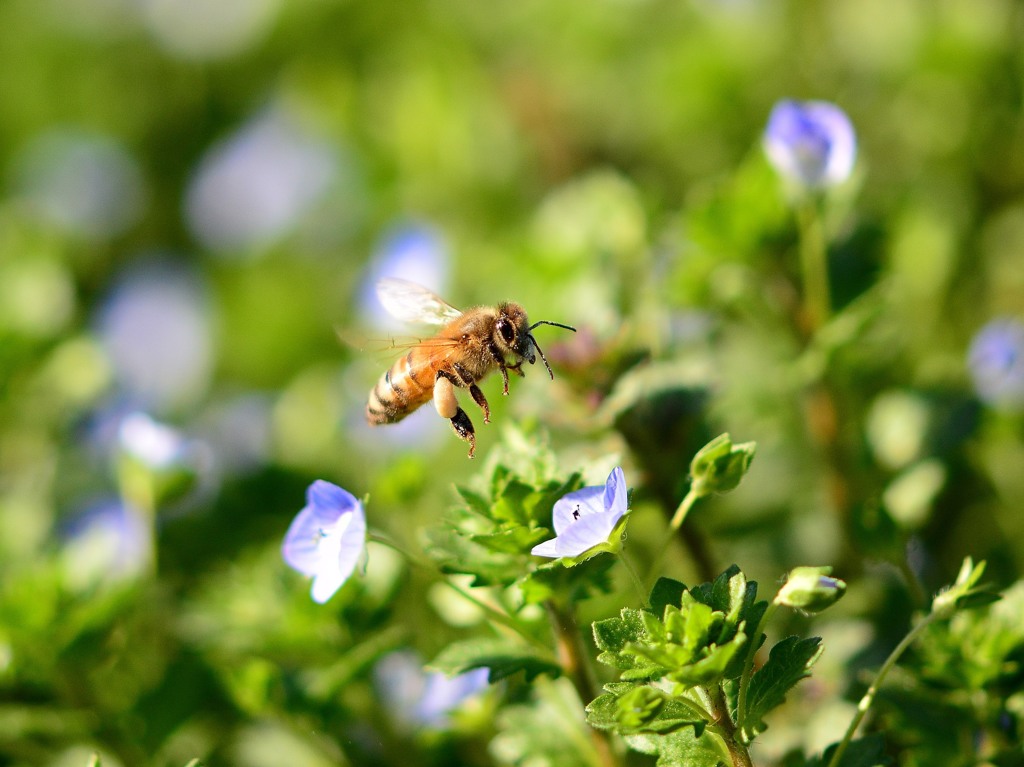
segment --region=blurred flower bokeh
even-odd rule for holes
[[[758,765],[804,765],[853,706],[864,664],[887,655],[912,616],[972,555],[1000,587],[1024,577],[1024,269],[1024,106],[1019,96],[1021,6],[1016,0],[935,4],[693,2],[350,3],[340,0],[11,0],[0,12],[0,765],[82,766],[94,750],[108,766],[324,764],[606,767],[573,683],[601,688],[613,677],[572,664],[570,636],[594,651],[588,626],[638,599],[611,556],[563,566],[606,541],[628,510],[629,534],[612,541],[648,586],[664,575],[697,585],[734,564],[765,585],[801,565],[831,565],[847,596],[811,624],[829,646],[810,686],[796,688],[754,752]],[[579,333],[536,331],[553,372],[525,364],[504,397],[498,372],[478,382],[491,410],[487,424],[468,386],[455,393],[478,430],[474,461],[430,402],[397,426],[366,425],[366,396],[387,369],[433,330],[399,324],[380,307],[373,285],[384,276],[415,280],[461,309],[518,301],[531,318],[575,326]],[[964,754],[959,745],[1020,742],[1022,705],[974,704],[1020,680],[1006,676],[945,699],[926,685],[885,691],[870,727],[905,765],[1019,764],[1019,754]],[[759,447],[740,484],[701,497],[678,531],[668,525],[692,488],[689,465],[701,446],[724,431]],[[1009,628],[993,640],[965,618],[936,651],[933,670],[973,670],[954,641],[960,632],[1021,655]],[[551,631],[566,597],[579,613]],[[637,765],[671,758],[630,753]]]

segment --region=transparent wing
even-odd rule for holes
[[[463,314],[429,290],[411,281],[395,278],[385,278],[378,281],[376,288],[378,297],[383,307],[394,317],[405,322],[435,325],[442,325]]]

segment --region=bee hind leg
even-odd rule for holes
[[[472,423],[465,411],[460,406],[456,413],[450,420],[453,429],[460,438],[469,443],[469,447],[468,458],[473,459],[475,450],[475,431]]]

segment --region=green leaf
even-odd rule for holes
[[[665,577],[660,577],[652,588],[649,598],[650,610],[657,615],[663,615],[667,605],[679,606],[682,595],[686,590],[686,586],[681,582]]]
[[[631,748],[642,753],[657,756],[657,767],[722,767],[726,766],[724,745],[718,737],[706,731],[699,737],[690,728],[684,728],[666,735],[642,734],[625,736],[626,743]]]
[[[481,494],[469,488],[461,486],[456,486],[456,492],[469,509],[482,517],[490,518],[490,510],[491,504],[488,498]]]
[[[496,552],[472,540],[472,538],[462,534],[455,528],[446,525],[432,528],[427,531],[428,543],[426,547],[426,554],[437,563],[442,572],[452,574],[464,574],[475,576],[471,586],[507,585],[519,578],[526,566],[526,557]]]
[[[610,571],[616,560],[610,557],[594,557],[575,567],[566,568],[560,561],[546,562],[522,578],[519,582],[524,601],[530,604],[539,604],[554,597],[565,598],[574,603],[589,597],[596,593],[609,593],[612,589],[612,580]]]
[[[619,617],[595,622],[593,628],[595,643],[602,652],[598,657],[598,661],[624,672],[621,678],[629,680],[656,678],[665,672],[665,668],[638,655],[632,650],[632,646],[646,640],[645,616],[650,614],[637,609],[623,608]]]
[[[788,691],[801,680],[809,676],[808,671],[821,654],[820,638],[814,637],[802,639],[792,636],[779,642],[771,649],[768,660],[751,678],[747,701],[748,709],[743,718],[747,730],[753,734],[763,732],[766,727],[762,719],[770,710],[782,704]]]
[[[550,532],[545,528],[532,528],[520,525],[517,525],[491,533],[469,535],[471,540],[492,551],[503,553],[527,555],[536,544],[550,537]]]
[[[612,730],[620,734],[653,733],[665,734],[687,727],[693,727],[699,735],[707,724],[681,701],[673,699],[665,692],[646,685],[626,685],[627,689],[601,695],[586,707],[587,722],[597,729]]]
[[[492,638],[479,638],[456,642],[450,645],[431,662],[430,666],[449,675],[456,675],[473,669],[485,667],[489,669],[489,681],[493,683],[522,671],[528,683],[542,673],[557,677],[561,672],[561,667],[552,659],[530,646],[502,639]]]

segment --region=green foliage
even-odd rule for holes
[[[824,767],[1024,765],[1024,524],[1024,375],[1014,334],[1024,320],[1024,150],[1021,139],[1019,3],[733,3],[474,2],[14,0],[0,4],[0,728],[0,765],[120,767],[331,765],[494,767],[763,764]],[[531,318],[576,326],[577,334],[540,324],[531,331],[545,358],[512,369],[507,397],[497,371],[478,382],[491,408],[488,423],[466,388],[456,396],[476,428],[476,459],[428,403],[397,425],[365,427],[366,394],[426,328],[385,326],[370,283],[384,273],[423,281],[458,308],[518,301]],[[282,562],[281,539],[317,477],[366,499],[369,541],[350,580],[324,606],[311,603],[308,579]],[[836,100],[856,128],[858,155],[851,178],[829,189],[794,195],[762,149],[772,105],[789,95]],[[552,562],[529,553],[553,535],[552,505],[567,493],[600,483],[616,465],[626,476],[631,507],[605,542]],[[487,667],[494,686],[466,697],[423,668],[423,658],[450,674]],[[133,419],[148,425],[140,443],[124,432]],[[834,723],[861,702],[847,735]],[[837,744],[809,757],[824,731]],[[977,346],[992,325],[1009,333]]]
[[[814,637],[802,639],[792,636],[782,640],[771,648],[768,660],[751,678],[745,722],[752,733],[763,732],[767,725],[762,720],[768,712],[782,705],[789,690],[801,680],[810,676],[809,671],[823,651],[820,638]]]
[[[452,643],[433,660],[431,666],[451,676],[478,668],[489,668],[489,681],[493,683],[523,671],[527,682],[531,681],[540,674],[559,675],[561,668],[552,658],[534,648],[519,643],[498,639],[472,639]]]

